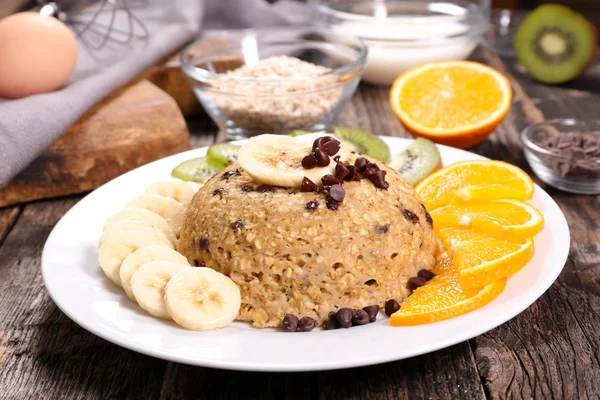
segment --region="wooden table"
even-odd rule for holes
[[[44,288],[40,271],[40,257],[45,240],[55,224],[81,196],[38,202],[0,210],[0,399],[105,399],[109,398],[172,399],[205,398],[342,399],[450,398],[455,399],[507,398],[573,399],[600,398],[600,204],[598,197],[570,195],[542,185],[560,205],[569,222],[572,236],[570,256],[560,277],[540,299],[513,320],[479,337],[427,355],[381,365],[340,371],[283,374],[234,372],[200,368],[159,360],[118,347],[85,331],[64,315],[53,303]],[[600,72],[565,87],[548,87],[536,84],[518,70],[514,61],[504,64],[492,54],[478,54],[477,58],[510,75],[514,91],[514,102],[511,112],[491,139],[471,150],[488,157],[509,161],[531,172],[523,157],[518,135],[527,124],[550,118],[571,116],[585,118],[600,117]],[[363,85],[342,112],[339,123],[394,136],[407,136],[388,105],[386,89]],[[224,139],[209,121],[189,121],[194,147],[204,146]],[[407,343],[389,343],[390,347],[411,345]]]

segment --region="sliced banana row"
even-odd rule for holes
[[[126,208],[111,216],[104,225],[104,230],[99,240],[99,264],[108,278],[123,288],[129,298],[136,301],[146,311],[157,318],[172,319],[189,330],[208,330],[223,327],[236,318],[241,304],[240,290],[231,279],[209,268],[192,268],[185,257],[175,250],[185,208],[201,185],[194,182],[170,181],[160,181],[151,185],[143,195],[127,203]]]

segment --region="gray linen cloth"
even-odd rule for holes
[[[259,26],[279,26],[292,23],[305,23],[305,5],[289,1],[280,1],[274,4],[261,0],[149,0],[142,6],[132,10],[146,25],[150,36],[145,40],[137,40],[126,46],[108,46],[95,54],[80,47],[76,69],[66,87],[51,93],[41,94],[17,100],[0,99],[0,188],[4,186],[56,140],[91,107],[108,95],[129,82],[147,68],[190,41],[204,30],[249,28]],[[127,24],[126,20],[120,19],[116,24]]]

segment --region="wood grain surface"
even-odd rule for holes
[[[0,393],[0,399],[58,398],[63,399],[187,399],[191,398],[226,399],[594,399],[600,398],[600,204],[598,196],[579,196],[567,194],[542,185],[560,205],[569,222],[572,239],[569,259],[560,277],[538,301],[512,320],[485,334],[452,347],[414,358],[375,366],[347,370],[288,374],[247,373],[206,369],[158,360],[120,348],[81,329],[56,308],[43,287],[40,272],[40,255],[44,241],[55,223],[80,197],[73,197],[29,204],[23,207],[0,210]],[[475,57],[509,74],[515,95],[511,113],[489,140],[475,147],[473,151],[488,157],[510,161],[531,172],[523,157],[519,134],[527,124],[549,118],[569,116],[587,118],[600,115],[600,74],[593,73],[572,84],[559,87],[547,87],[533,82],[511,61],[503,62],[491,54],[480,54]],[[387,89],[363,84],[337,122],[393,136],[407,136],[387,104]],[[193,148],[224,140],[209,120],[188,121]],[[390,347],[411,345],[407,343],[389,343]]]
[[[119,91],[94,107],[76,123],[48,149],[6,186],[0,190],[0,207],[21,202],[67,195],[89,191],[132,169],[158,159],[190,149],[189,134],[184,119],[174,100],[163,91],[149,82],[142,80]]]

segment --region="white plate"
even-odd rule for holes
[[[511,319],[530,305],[550,287],[564,266],[570,246],[569,228],[562,212],[548,194],[536,186],[532,203],[545,215],[546,227],[535,239],[536,254],[528,265],[509,279],[505,290],[497,299],[479,310],[445,321],[413,327],[391,327],[387,318],[381,313],[377,322],[363,326],[330,331],[318,329],[309,333],[287,333],[270,329],[257,329],[246,323],[236,322],[221,330],[209,332],[192,332],[148,315],[106,278],[97,263],[97,243],[105,220],[123,207],[127,200],[143,192],[150,183],[162,178],[168,178],[173,167],[185,160],[204,155],[206,149],[197,149],[163,159],[134,170],[106,184],[85,197],[62,218],[50,234],[42,255],[42,270],[44,282],[53,300],[64,313],[85,329],[113,343],[138,352],[168,360],[201,366],[227,369],[261,371],[312,371],[362,366],[407,358],[440,349],[477,336]],[[482,159],[477,154],[439,145],[445,165],[461,160]],[[411,142],[407,139],[385,138],[395,154]]]

